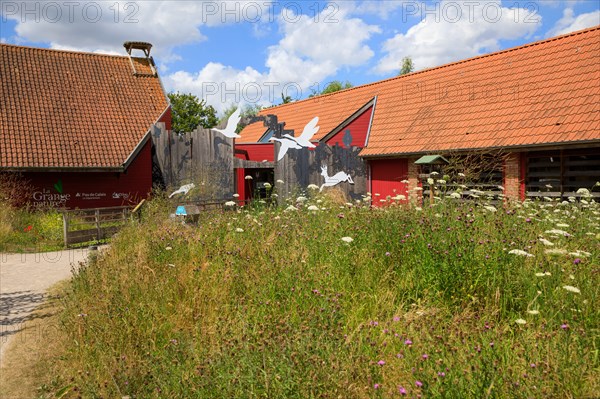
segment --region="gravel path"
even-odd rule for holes
[[[0,253],[0,369],[2,366],[3,356],[10,344],[12,336],[22,328],[22,323],[29,317],[31,312],[43,303],[47,289],[56,283],[72,276],[72,269],[77,267],[80,262],[86,260],[88,255],[88,248],[43,253],[27,254],[10,254]]]

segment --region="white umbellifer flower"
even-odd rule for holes
[[[543,245],[548,246],[554,246],[554,244],[548,240],[545,239],[540,237],[539,240]]]
[[[559,223],[555,225],[558,227],[563,228],[567,228],[571,227],[567,224],[563,223]]]
[[[585,196],[590,196],[590,192],[589,190],[584,188],[581,188],[577,190],[576,193]]]
[[[499,189],[503,191],[506,189],[502,186],[498,186],[498,190]]]
[[[575,276],[572,274],[570,274],[569,277],[571,280],[575,280]]]
[[[224,205],[228,207],[232,207],[236,205],[237,204],[233,201],[226,201]]]
[[[433,185],[434,184],[434,180],[433,178],[429,178],[428,177],[427,182],[429,185]]]
[[[565,236],[570,236],[570,234],[562,230],[556,229],[553,229],[545,231],[546,234],[553,234]]]
[[[544,277],[545,275],[545,273],[539,272],[535,273],[535,276],[540,277]]]
[[[384,199],[380,199],[381,204],[382,203],[385,203],[387,201]]]
[[[277,183],[282,184],[285,182],[283,180],[279,179],[275,182]]]
[[[537,310],[528,310],[527,313],[533,315],[539,315],[540,312]]]
[[[263,184],[264,187],[268,189],[272,187],[270,183],[266,182]]]
[[[403,195],[399,195],[401,194],[397,195],[396,196],[392,198],[397,201],[402,201],[406,200],[406,197]]]
[[[411,190],[415,191],[421,191],[424,189],[421,187],[416,187]]]
[[[238,198],[240,195],[236,193],[232,195],[234,198]]]
[[[375,193],[375,196],[378,197],[382,194],[379,193]]]
[[[573,286],[567,285],[563,286],[563,288],[570,292],[580,294],[581,292],[578,288]]]
[[[308,200],[307,199],[307,198],[303,196],[298,196],[300,197],[297,197],[296,201],[302,203]]]
[[[314,205],[310,205],[307,209],[307,210],[312,211],[318,211],[319,209],[318,207]]]
[[[306,187],[309,189],[311,189],[315,190],[319,189],[319,186],[318,186],[314,184],[310,184]]]
[[[510,251],[507,253],[521,256],[530,257],[534,257],[534,255],[522,250],[516,249],[514,249]]]
[[[546,254],[553,255],[563,255],[567,254],[567,250],[563,249],[554,248],[552,249],[547,249],[544,251]]]
[[[548,184],[546,185],[545,186],[545,187],[550,189],[554,187],[553,186],[549,184]]]
[[[441,179],[437,180],[438,185],[439,184],[443,184],[442,185],[446,184],[446,180],[442,179]]]
[[[235,231],[239,233],[241,233],[245,231],[241,228],[236,228]]]
[[[439,175],[439,173],[435,171],[434,171],[430,173],[430,176],[434,176]]]
[[[454,192],[450,194],[451,199],[452,198],[459,199],[461,198],[461,194],[457,192]]]
[[[168,251],[172,250],[172,247],[168,246],[164,249]]]
[[[352,203],[348,202],[344,204],[349,207],[353,207],[354,205]]]
[[[484,206],[485,209],[493,213],[497,212],[497,209],[493,206]]]
[[[418,211],[422,211],[422,208],[420,207],[415,207],[415,210]]]
[[[245,178],[245,180],[251,180],[254,178],[252,176],[248,175],[246,175]]]
[[[276,198],[278,197],[278,194],[276,193],[274,193],[270,195],[273,197]]]
[[[404,184],[409,184],[409,180],[405,180],[407,179],[403,180],[400,182]]]
[[[527,323],[526,320],[522,319],[517,319],[516,318],[515,323],[522,325],[525,325]]]
[[[284,210],[287,211],[297,211],[297,208],[291,205],[289,206]]]
[[[354,241],[353,238],[349,237],[342,237],[341,240],[347,243],[350,243]]]
[[[553,200],[552,198],[548,197],[543,197],[544,200],[550,202],[554,201]]]
[[[587,257],[591,256],[591,253],[585,251],[577,250],[573,252],[571,252],[568,254],[577,257]]]
[[[466,177],[464,173],[458,173],[459,178],[460,177],[464,177],[462,178]]]

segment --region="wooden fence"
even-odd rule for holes
[[[65,247],[81,243],[104,240],[115,234],[127,221],[131,212],[131,207],[124,207],[101,208],[78,210],[69,210],[63,211],[63,234]]]

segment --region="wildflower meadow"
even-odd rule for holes
[[[600,392],[598,349],[600,207],[591,200],[500,203],[464,202],[449,196],[431,206],[411,207],[390,201],[389,207],[371,208],[366,201],[346,203],[312,189],[276,208],[257,203],[243,208],[231,203],[224,211],[202,213],[195,226],[167,217],[171,206],[160,198],[151,201],[141,221],[126,227],[97,259],[79,271],[62,297],[61,330],[64,351],[56,356],[55,368],[39,395],[73,397],[194,398],[592,398]]]

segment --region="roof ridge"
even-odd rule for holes
[[[0,43],[0,47],[4,46],[30,50],[57,52],[72,54],[86,55],[91,56],[109,57],[116,58],[129,58],[125,55],[110,54],[89,52],[77,50],[59,49],[46,48],[20,45],[7,43]],[[141,58],[139,57],[132,57],[135,58]]]
[[[392,77],[341,90],[331,93],[315,96],[289,103],[281,104],[263,109],[261,112],[269,110],[277,109],[317,99],[321,99],[358,89],[381,84],[390,81],[420,74],[469,62],[476,60],[516,51],[522,49],[539,45],[558,40],[591,32],[595,30],[600,30],[600,25],[596,25],[596,26],[540,40],[533,42],[527,43],[514,47],[490,53],[483,54],[476,56],[425,69],[407,74]]]

